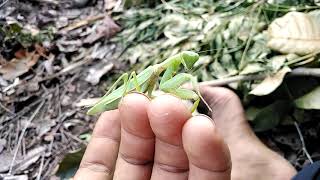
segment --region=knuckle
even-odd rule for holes
[[[143,159],[134,157],[128,155],[122,154],[124,153],[119,153],[120,157],[125,161],[130,164],[143,166],[151,164],[153,164],[153,161],[147,159]]]
[[[107,175],[111,175],[112,173],[112,167],[107,167],[106,165],[96,162],[82,162],[80,165],[79,170],[82,169],[88,169],[93,172],[97,172],[104,173]]]
[[[210,89],[207,89],[205,96],[207,97],[209,105],[212,107],[214,107],[226,105],[232,101],[238,101],[239,99],[237,95],[232,91],[226,88],[222,87],[214,87],[214,93],[212,94],[210,94]],[[212,88],[211,86],[210,88]]]

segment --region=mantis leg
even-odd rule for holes
[[[134,71],[130,74],[129,81],[131,84],[131,78],[133,80],[133,84],[138,92],[141,92],[141,88],[138,82],[137,75],[136,77],[136,72]]]
[[[195,101],[195,102],[191,110],[193,112],[197,107],[200,101],[201,98],[207,106],[210,111],[212,111],[210,107],[208,105],[203,99],[200,93],[197,81],[195,77],[189,74],[183,73],[181,73],[166,81],[161,84],[160,85],[160,89],[164,91],[165,92],[171,93],[183,99],[191,99]],[[196,92],[187,89],[181,88],[182,85],[189,81],[190,81],[193,87],[193,88]]]
[[[124,88],[125,86],[124,90],[125,88],[124,93],[125,93],[128,80],[128,73],[125,73],[121,75],[109,89],[107,92],[102,98],[107,96],[118,86],[119,82],[123,80],[124,82]]]
[[[128,73],[125,73],[121,75],[109,89],[105,95],[104,96],[104,97],[107,96],[118,86],[119,82],[123,80],[124,84],[124,89],[123,94],[124,96],[127,92],[128,84],[128,82],[130,82],[132,78],[133,80],[133,84],[137,90],[138,91],[140,92],[141,89],[138,83],[137,76],[136,78],[136,74],[137,73],[133,72],[129,75],[131,76],[128,76]]]
[[[180,88],[177,89],[169,92],[169,93],[173,94],[183,99],[188,100],[193,100],[195,101],[190,111],[193,112],[197,109],[198,106],[200,101],[200,97],[195,92],[191,90]]]

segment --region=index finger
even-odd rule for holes
[[[79,168],[74,178],[77,180],[84,179],[107,180],[112,179],[113,173],[113,169],[115,165],[117,157],[119,147],[120,137],[120,127],[119,110],[113,110],[102,113],[98,120],[96,124],[90,141],[82,160]]]

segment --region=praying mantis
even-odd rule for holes
[[[171,57],[160,63],[150,66],[141,72],[137,75],[134,70],[131,74],[125,73],[120,76],[110,88],[106,94],[92,107],[88,110],[87,115],[93,115],[105,111],[117,109],[121,98],[131,91],[135,90],[141,93],[147,93],[150,98],[154,89],[159,80],[161,74],[162,75],[159,86],[160,90],[166,93],[172,94],[182,99],[187,100],[193,100],[194,102],[192,107],[191,112],[195,111],[201,99],[203,99],[200,93],[197,78],[187,73],[181,73],[177,74],[182,64],[186,71],[190,71],[194,66],[194,64],[198,61],[199,57],[197,53],[190,51],[183,51]],[[191,82],[194,91],[189,89],[184,88],[180,87],[187,82]],[[123,85],[117,88],[118,84],[123,80]],[[211,112],[211,110],[204,100],[204,102]]]

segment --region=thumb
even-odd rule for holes
[[[249,127],[245,117],[245,113],[240,100],[236,94],[232,91],[226,88],[221,87],[217,87],[201,86],[200,91],[204,99],[210,107],[212,109],[212,113],[211,117],[215,122],[218,130],[220,134],[224,137],[226,142],[228,142],[228,138],[234,131],[238,128],[244,128],[248,129]]]

